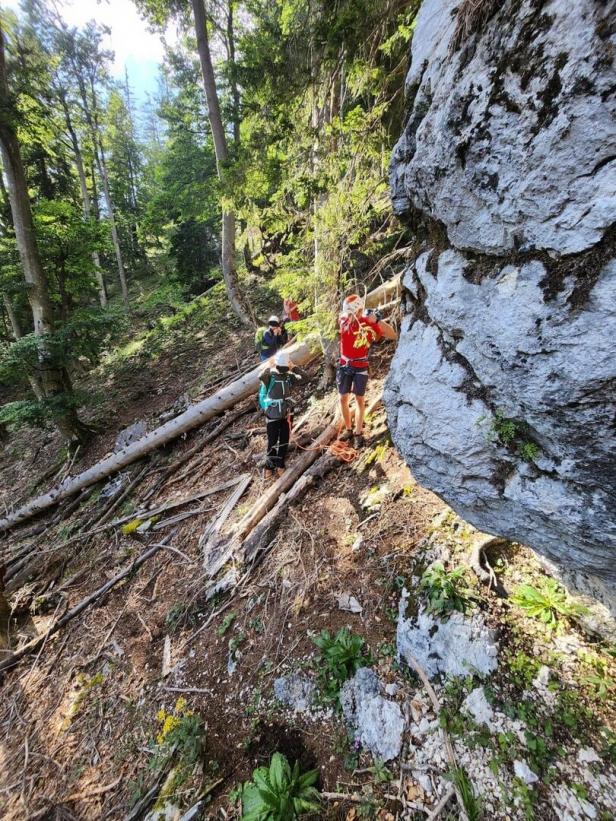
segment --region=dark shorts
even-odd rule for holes
[[[343,395],[353,393],[357,396],[364,396],[368,381],[368,368],[357,368],[347,365],[338,365],[336,376],[336,380],[339,394]]]

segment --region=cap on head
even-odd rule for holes
[[[275,357],[275,365],[278,367],[283,367],[288,368],[290,365],[290,359],[289,354],[285,351],[279,351]]]
[[[344,299],[342,307],[342,313],[355,315],[361,313],[364,307],[364,301],[358,294],[351,294]]]
[[[273,315],[269,317],[268,324],[270,326],[278,326],[280,325],[280,321],[278,317],[279,316]]]

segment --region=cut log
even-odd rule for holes
[[[52,507],[81,490],[113,474],[190,430],[200,425],[246,398],[258,392],[259,375],[264,363],[260,363],[247,374],[219,390],[211,396],[187,409],[184,413],[152,431],[137,441],[106,458],[74,477],[69,477],[46,493],[31,500],[21,507],[0,519],[0,533],[5,531]],[[314,335],[301,342],[288,346],[286,350],[296,365],[305,366],[319,355],[319,342]],[[397,276],[394,280],[385,283],[366,296],[366,305],[373,307],[389,302],[398,293],[401,279]]]
[[[252,479],[251,474],[244,474],[239,478],[237,487],[229,497],[222,508],[220,512],[208,525],[201,537],[198,546],[204,550],[204,561],[206,564],[215,540],[219,538],[224,524],[239,500],[246,490]]]
[[[251,509],[239,522],[229,536],[223,536],[211,542],[209,552],[204,557],[209,577],[213,578],[230,559],[241,551],[243,540],[277,503],[281,495],[290,490],[304,473],[323,452],[334,438],[337,432],[337,422],[329,424],[310,448],[303,453],[255,504]]]

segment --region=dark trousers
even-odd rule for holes
[[[270,469],[279,468],[284,468],[290,435],[290,425],[287,417],[280,419],[267,419],[267,456],[266,467]]]

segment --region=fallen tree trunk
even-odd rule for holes
[[[300,456],[256,503],[240,521],[229,535],[221,537],[209,545],[209,549],[204,558],[204,564],[210,578],[214,578],[223,566],[242,549],[243,540],[269,512],[277,503],[281,495],[290,490],[336,436],[338,423],[334,422],[328,425],[311,447]]]
[[[11,653],[0,662],[0,672],[12,667],[23,657],[39,649],[47,640],[51,636],[57,632],[67,623],[77,616],[133,572],[165,546],[166,542],[170,541],[175,533],[171,533],[164,542],[155,544],[138,557],[123,570],[80,602],[51,625],[48,630],[36,638],[27,643],[18,650]]]
[[[54,506],[59,502],[81,490],[111,475],[186,432],[200,425],[258,391],[259,385],[259,375],[264,363],[260,363],[247,374],[221,389],[211,396],[189,408],[183,413],[116,453],[106,458],[74,477],[69,477],[46,493],[33,499],[15,511],[0,519],[0,533],[5,531]],[[309,337],[304,341],[287,347],[289,355],[296,365],[305,366],[319,355],[317,337]],[[394,280],[385,283],[366,296],[366,306],[376,306],[391,300],[392,296],[398,293],[401,279],[397,276]]]

